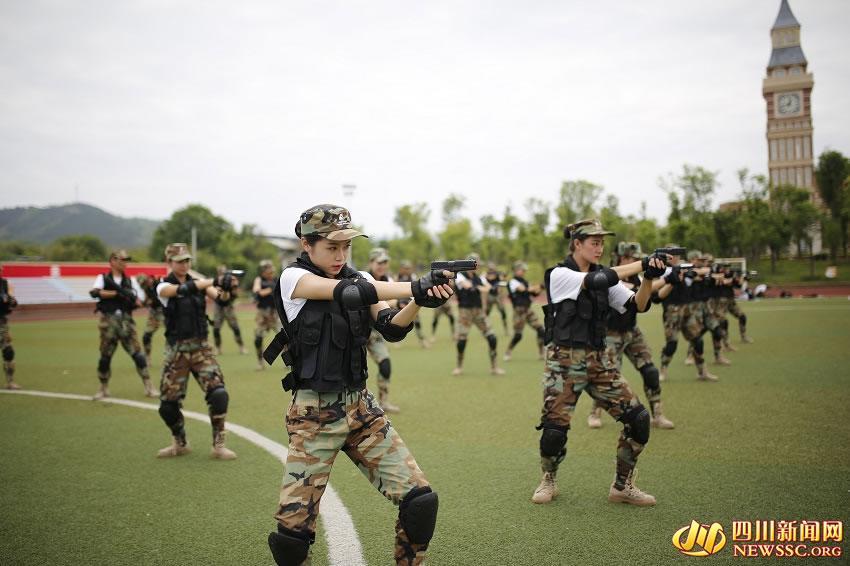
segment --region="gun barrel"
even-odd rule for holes
[[[453,272],[455,273],[469,271],[475,271],[478,267],[478,262],[475,260],[468,259],[466,260],[434,261],[431,264],[431,270],[443,270]]]

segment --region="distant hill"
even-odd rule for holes
[[[137,218],[125,218],[113,215],[97,207],[81,203],[75,203],[66,205],[41,208],[33,207],[24,207],[0,209],[0,240],[14,240],[45,244],[49,243],[60,237],[68,235],[89,234],[97,236],[109,247],[124,247],[131,248],[148,246],[156,229],[162,221]]]

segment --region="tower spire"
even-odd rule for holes
[[[791,10],[787,0],[782,0],[781,2],[780,9],[775,22],[772,28],[772,30],[787,28],[800,27],[799,23]]]

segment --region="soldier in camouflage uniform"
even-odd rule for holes
[[[146,397],[156,397],[157,393],[150,380],[147,359],[138,340],[132,312],[136,307],[141,306],[145,296],[143,291],[135,279],[125,275],[126,263],[132,260],[125,250],[114,250],[109,257],[110,271],[98,275],[90,292],[91,297],[98,299],[96,310],[100,313],[98,325],[100,337],[100,357],[97,369],[100,387],[93,399],[98,400],[109,396],[108,383],[111,376],[111,360],[119,342],[133,360],[138,374],[142,380]]]
[[[738,320],[741,342],[746,344],[753,343],[754,340],[747,334],[747,316],[741,309],[735,298],[735,291],[741,289],[745,281],[744,274],[735,274],[732,280],[732,284],[725,293],[725,304],[727,312],[732,315]],[[727,342],[728,340],[728,320],[727,323]]]
[[[164,312],[162,305],[156,294],[156,286],[161,282],[160,278],[152,276],[142,273],[137,276],[137,280],[145,294],[145,298],[143,302],[144,306],[148,308],[148,315],[142,341],[148,364],[149,366],[151,362],[152,338],[154,333],[165,323]]]
[[[544,327],[539,321],[532,305],[532,299],[542,292],[540,285],[531,285],[525,278],[525,274],[528,268],[526,262],[518,261],[513,264],[513,277],[507,282],[508,294],[513,306],[513,323],[514,335],[503,357],[506,362],[511,359],[513,350],[522,338],[522,334],[526,323],[536,332],[537,341],[541,361],[544,354]]]
[[[489,357],[492,375],[502,375],[506,372],[497,365],[497,339],[483,310],[484,296],[489,293],[489,285],[485,278],[478,275],[476,271],[458,273],[456,281],[457,292],[459,307],[459,321],[456,346],[457,350],[457,364],[451,375],[458,376],[462,374],[465,351],[469,330],[473,324],[478,328],[487,341],[489,350]],[[478,254],[473,253],[468,257],[478,262],[480,258]]]
[[[499,271],[495,263],[490,260],[485,277],[490,287],[488,291],[485,312],[485,316],[489,318],[492,308],[496,307],[500,314],[504,330],[505,336],[509,335],[508,334],[507,313],[504,305],[501,300],[502,293],[501,289],[506,286],[503,276],[503,273]]]
[[[210,455],[214,459],[231,460],[236,458],[236,454],[225,446],[225,424],[229,395],[225,388],[223,374],[208,342],[208,320],[206,316],[206,299],[226,298],[226,292],[214,286],[214,279],[195,279],[189,273],[192,257],[185,243],[173,243],[166,247],[165,254],[171,272],[157,286],[157,294],[164,308],[166,320],[166,351],[160,389],[160,402],[159,413],[172,435],[172,444],[158,451],[157,457],[164,458],[181,456],[191,452],[185,433],[183,416],[181,410],[182,402],[186,395],[190,373],[194,377],[204,393],[209,412],[212,429],[212,447]]]
[[[713,256],[709,254],[703,254],[698,251],[694,251],[689,254],[697,271],[701,275],[692,283],[692,301],[688,306],[688,311],[696,320],[703,329],[711,334],[715,358],[715,364],[727,366],[731,365],[731,361],[722,355],[724,328],[722,324],[722,318],[718,316],[717,301],[721,293],[724,277],[713,268]],[[686,365],[694,364],[696,360],[693,341],[689,347]]]
[[[4,373],[6,380],[6,388],[12,390],[17,390],[21,388],[14,380],[15,364],[14,360],[15,354],[12,344],[12,338],[9,330],[8,317],[12,311],[18,304],[14,296],[14,288],[8,280],[2,277],[2,266],[0,266],[0,349],[2,352]]]
[[[653,364],[651,351],[637,322],[637,313],[636,304],[632,301],[626,304],[626,313],[622,314],[612,309],[609,314],[605,356],[615,364],[618,370],[622,375],[622,362],[624,353],[642,378],[645,392],[652,416],[651,425],[663,429],[674,429],[674,423],[663,414],[662,407],[659,371]],[[602,426],[601,417],[602,405],[595,401],[593,409],[588,417],[588,427],[596,429]],[[638,259],[629,248],[624,248],[624,253],[617,255],[619,265],[625,265]],[[624,286],[633,291],[640,287],[641,281],[637,275],[632,275],[623,281]],[[665,282],[660,278],[653,281],[653,291],[661,287]]]
[[[546,366],[543,376],[543,405],[541,419],[540,455],[543,477],[532,498],[533,503],[548,503],[559,494],[555,481],[557,471],[566,454],[567,435],[578,399],[584,390],[624,426],[618,442],[615,478],[609,491],[608,501],[644,506],[655,505],[655,498],[634,486],[634,471],[637,458],[648,441],[650,432],[650,416],[623,379],[613,360],[604,354],[608,314],[611,309],[624,313],[629,302],[634,300],[638,313],[646,310],[651,294],[652,280],[664,274],[663,258],[654,257],[612,268],[603,267],[599,264],[603,251],[603,237],[614,233],[605,230],[597,219],[581,220],[565,228],[564,235],[570,242],[570,254],[564,262],[546,271],[545,279],[548,301],[546,308]],[[621,284],[619,279],[635,275],[642,270],[645,276],[636,294]]]
[[[280,328],[278,318],[276,314],[273,293],[276,282],[273,264],[270,260],[262,260],[259,266],[259,274],[253,282],[252,290],[257,307],[255,322],[255,331],[254,344],[257,357],[257,369],[261,371],[265,369],[262,357],[264,336],[268,332],[276,332]]]
[[[391,361],[386,341],[377,330],[373,329],[369,337],[366,347],[371,358],[378,366],[379,375],[377,380],[378,388],[378,402],[386,413],[396,413],[400,411],[399,407],[389,402],[389,386],[391,374]],[[385,248],[377,247],[369,251],[369,268],[368,272],[374,280],[389,282],[393,279],[388,274],[388,265],[390,258]]]
[[[446,316],[448,318],[452,337],[456,337],[455,317],[452,310],[451,302],[447,302],[439,308],[434,309],[432,323],[432,337],[436,335],[436,331],[439,321],[442,316]]]
[[[238,295],[239,289],[239,280],[233,274],[229,274],[226,266],[222,265],[217,268],[217,275],[214,285],[227,292],[228,299],[216,299],[213,304],[214,313],[213,320],[213,335],[217,356],[222,354],[221,346],[222,342],[221,329],[225,320],[234,334],[234,338],[239,348],[239,352],[243,355],[247,353],[245,349],[234,307],[234,302]]]
[[[341,449],[381,493],[400,508],[395,528],[395,564],[421,565],[436,524],[437,497],[417,463],[371,393],[366,389],[367,363],[365,345],[373,327],[388,341],[401,341],[411,329],[421,306],[435,308],[452,294],[447,272],[433,272],[410,283],[375,281],[367,272],[357,272],[345,265],[352,238],[363,235],[352,227],[349,211],[334,205],[319,205],[305,211],[294,229],[304,251],[297,261],[284,268],[276,292],[277,310],[284,327],[266,351],[266,359],[272,360],[281,353],[292,371],[283,381],[284,389],[294,392],[285,420],[290,444],[276,518],[279,526],[267,539],[276,563],[281,566],[296,566],[309,563],[309,547],[314,540],[320,503],[336,457]],[[401,310],[391,308],[386,301],[411,297],[415,300]]]

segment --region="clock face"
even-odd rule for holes
[[[784,93],[777,96],[777,114],[781,116],[794,115],[799,113],[801,109],[801,98],[799,93]]]

